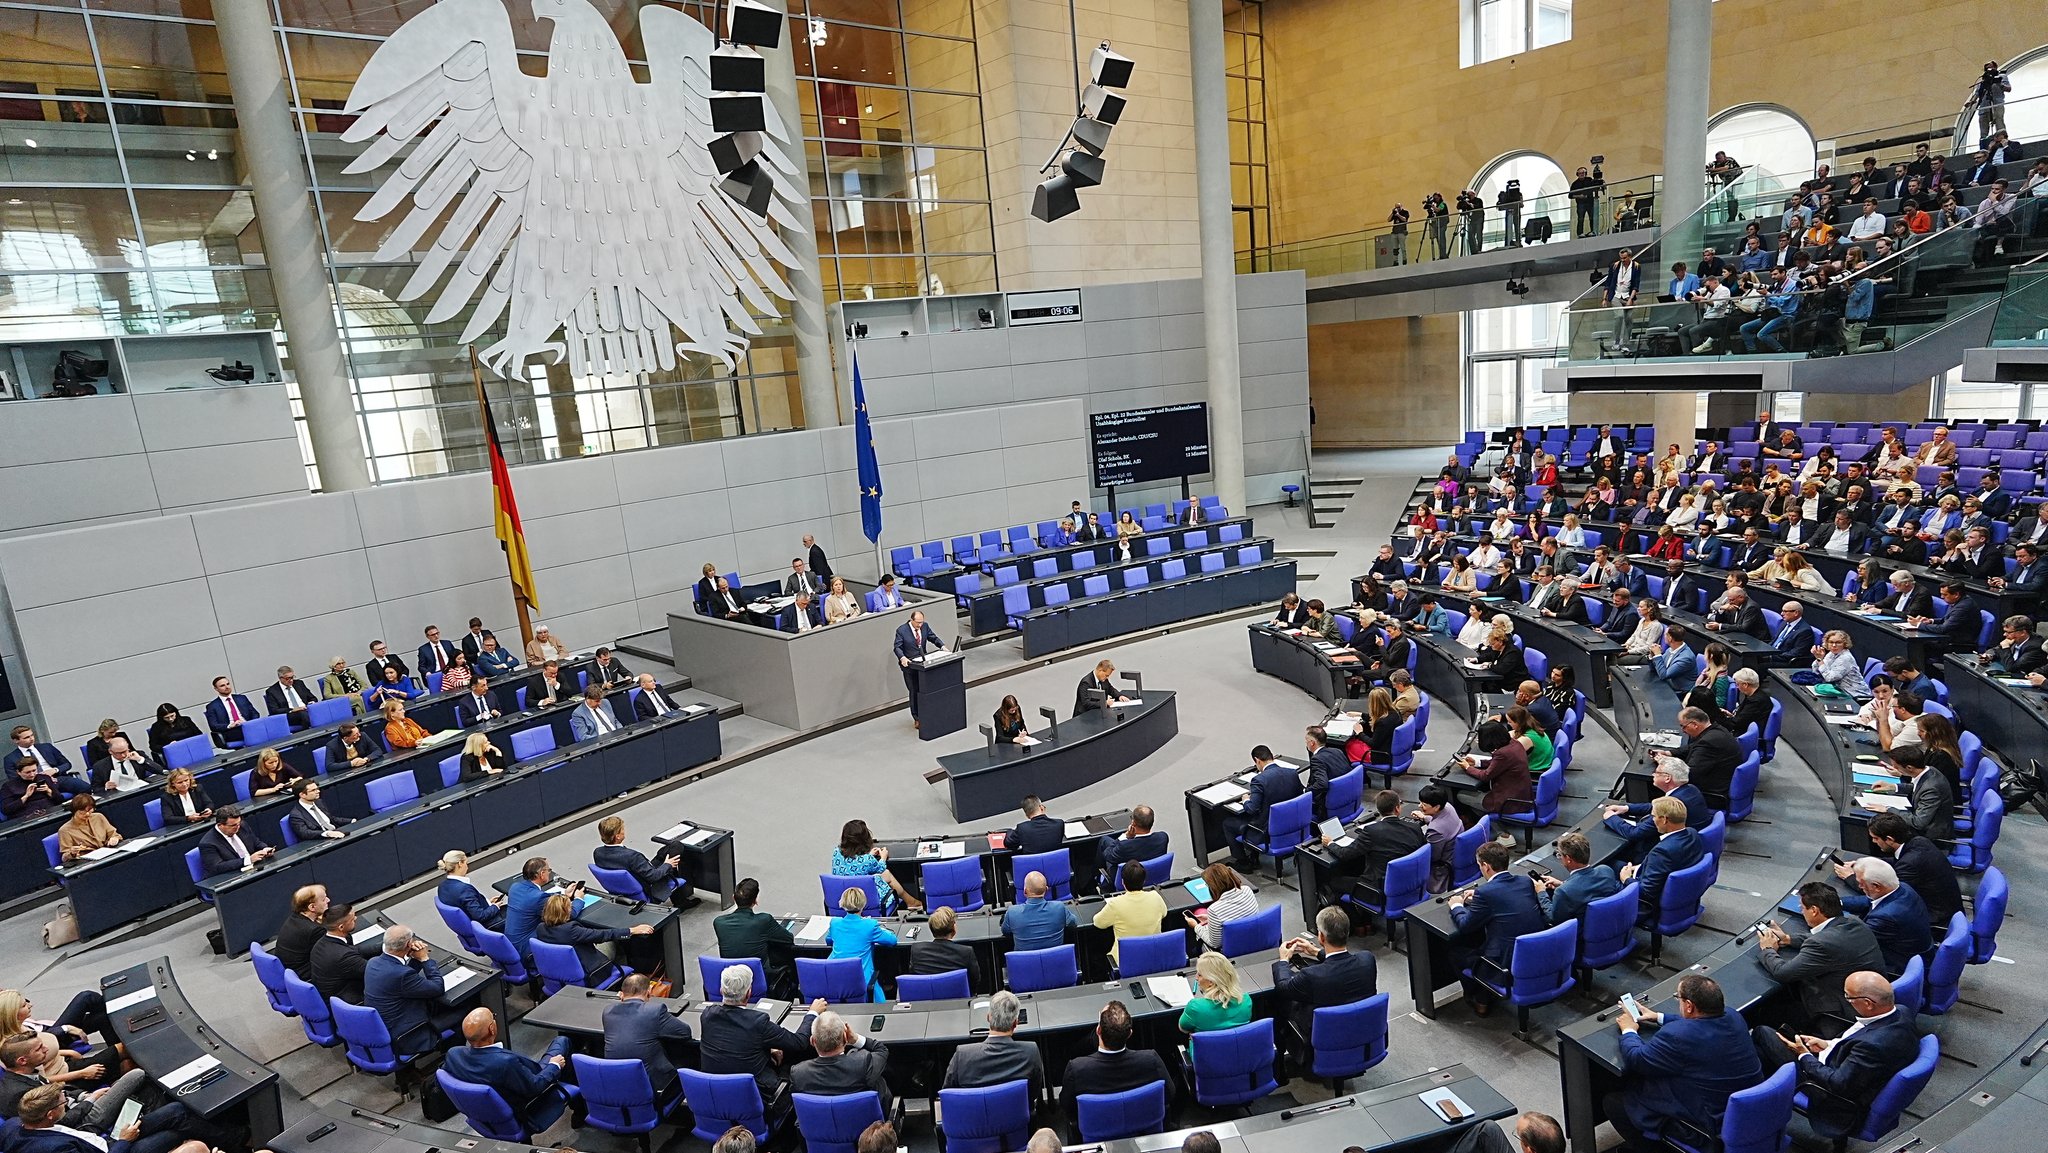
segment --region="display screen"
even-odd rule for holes
[[[1183,404],[1091,414],[1092,481],[1097,488],[1105,488],[1206,473],[1210,467],[1208,409],[1205,403]]]

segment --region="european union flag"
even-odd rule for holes
[[[858,478],[864,535],[873,543],[878,543],[882,528],[882,491],[879,467],[874,449],[870,416],[865,399],[864,388],[856,354],[852,360],[854,406],[856,411],[855,432]]]

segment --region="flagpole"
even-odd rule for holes
[[[514,604],[521,637],[521,653],[534,636],[530,615],[530,607],[514,575],[511,554],[506,552],[508,583],[512,586]],[[479,415],[489,420],[485,390],[480,368],[480,361],[472,344],[469,348],[469,355],[475,392],[479,403]],[[486,430],[486,441],[490,439],[490,430]]]

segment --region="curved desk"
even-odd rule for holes
[[[203,1118],[247,1124],[253,1147],[261,1147],[283,1128],[278,1074],[224,1042],[198,1015],[178,985],[167,957],[159,957],[102,978],[100,982],[114,1039],[125,1046],[128,1056],[171,1096]]]
[[[1263,553],[1255,563],[1239,563],[1239,549],[1255,546],[1233,544],[1201,554],[1184,554],[1190,572],[1184,577],[1168,579],[1163,576],[1164,561],[1124,566],[1151,570],[1150,584],[1031,609],[1019,618],[1025,656],[1031,658],[1154,627],[1278,600],[1296,588],[1296,560]],[[1222,555],[1225,566],[1215,571],[1197,571],[1201,556]]]
[[[1869,731],[1828,723],[1827,718],[1857,711],[1854,702],[1823,701],[1807,687],[1794,684],[1785,670],[1774,670],[1765,689],[1783,705],[1781,740],[1789,742],[1820,780],[1837,809],[1840,845],[1856,854],[1869,854],[1868,822],[1872,814],[1857,806],[1858,773],[1867,775],[1876,768],[1881,750]]]
[[[1951,660],[1945,664],[1941,678],[1949,690],[1951,706],[1959,718],[1966,718],[1969,730],[1976,733],[1989,749],[2000,751],[2009,762],[2019,767],[2022,757],[2036,757],[2048,750],[2048,692],[2019,679],[1999,677],[1987,672],[1973,660]]]
[[[1508,615],[1525,646],[1540,652],[1552,663],[1573,668],[1577,686],[1595,706],[1608,707],[1612,702],[1608,683],[1612,659],[1620,654],[1623,647],[1592,626],[1543,617],[1518,601],[1501,597],[1471,596],[1439,589],[1437,595],[1441,605],[1468,613],[1475,602]]]
[[[1315,697],[1328,708],[1349,695],[1345,690],[1347,670],[1360,669],[1358,664],[1341,665],[1331,660],[1323,642],[1276,627],[1268,622],[1256,622],[1248,626],[1251,663],[1254,671],[1283,679]]]
[[[1262,559],[1271,559],[1275,545],[1272,539],[1251,536],[1253,526],[1249,516],[1195,527],[1178,527],[1135,537],[1130,560],[1119,560],[1116,541],[1090,542],[1001,556],[994,560],[978,562],[975,570],[986,575],[1004,567],[1016,567],[1023,579],[1002,587],[984,583],[978,592],[968,594],[966,602],[973,635],[985,635],[1006,629],[1008,614],[1004,607],[1004,591],[1013,587],[1025,587],[1030,608],[1044,605],[1043,589],[1052,585],[1070,585],[1070,595],[1079,596],[1082,577],[1130,566],[1151,563],[1155,580],[1159,563],[1171,559],[1187,560],[1201,551],[1218,547],[1259,545]],[[1045,576],[1032,576],[1039,560],[1052,560],[1055,571]],[[954,593],[954,582],[930,581],[927,586]],[[1225,526],[1236,526],[1236,536],[1229,540],[1218,539]],[[1150,551],[1152,541],[1164,541],[1167,547],[1159,552]],[[1200,534],[1200,543],[1190,543],[1193,534]]]
[[[1419,689],[1445,704],[1469,725],[1477,715],[1477,698],[1479,694],[1499,685],[1500,679],[1489,670],[1472,668],[1468,663],[1476,651],[1460,644],[1454,638],[1428,633],[1411,634],[1418,654],[1415,679]]]
[[[1014,810],[1023,796],[1032,795],[1048,800],[1103,781],[1141,762],[1178,733],[1175,693],[1161,690],[1139,691],[1140,704],[1089,711],[1032,734],[1040,742],[1034,745],[994,744],[937,758],[947,779],[951,812],[957,821],[978,820]]]
[[[1989,1070],[1972,1088],[1912,1127],[1890,1133],[1881,1148],[1890,1151],[1918,1148],[1933,1153],[2033,1153],[2042,1147],[2042,1132],[2048,1129],[2048,1025],[2044,1025],[2003,1061]]]
[[[922,895],[922,869],[926,863],[975,857],[980,861],[984,881],[983,900],[990,904],[1005,904],[1016,899],[1009,861],[1016,853],[1004,846],[1004,832],[992,831],[987,833],[935,834],[908,839],[877,839],[877,843],[887,850],[889,871],[908,891]],[[1064,846],[1068,851],[1077,895],[1095,893],[1094,878],[1100,867],[1100,841],[1104,836],[1121,834],[1129,827],[1131,810],[1123,809],[1064,820]]]

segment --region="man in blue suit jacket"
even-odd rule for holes
[[[1675,798],[1685,806],[1685,826],[1696,830],[1703,829],[1710,823],[1715,810],[1709,807],[1701,791],[1689,782],[1690,770],[1683,760],[1670,756],[1659,756],[1652,779],[1654,785],[1663,795]],[[1625,861],[1642,862],[1658,841],[1658,833],[1651,819],[1652,803],[1630,804],[1610,804],[1603,809],[1603,826],[1629,842],[1623,857]]]
[[[520,880],[513,883],[508,892],[505,918],[503,931],[515,949],[524,957],[530,954],[530,943],[539,927],[542,910],[554,881],[549,861],[544,856],[527,859],[522,868]],[[566,890],[573,899],[581,896],[582,882],[571,882]]]
[[[809,593],[800,593],[792,604],[777,614],[777,629],[786,632],[800,632],[823,627],[825,622],[821,611]]]
[[[907,690],[914,727],[918,726],[918,679],[922,670],[912,667],[912,662],[931,651],[944,651],[944,643],[931,628],[921,610],[914,610],[907,623],[899,626],[894,634],[893,653],[898,660]]]
[[[427,641],[417,649],[417,667],[423,679],[429,673],[446,671],[456,654],[461,650],[455,643],[441,639],[439,626],[430,625],[423,631]]]
[[[604,696],[604,688],[594,681],[585,688],[583,703],[571,711],[570,724],[573,740],[585,741],[620,729],[620,723]]]
[[[1678,625],[1672,624],[1667,627],[1663,650],[1650,661],[1653,678],[1682,696],[1698,674],[1695,668],[1696,654],[1687,642],[1687,632]]]
[[[23,762],[32,760],[40,763],[41,769],[52,777],[58,790],[67,796],[90,792],[91,787],[88,781],[71,772],[68,760],[53,744],[37,742],[34,727],[16,724],[10,732],[15,747],[6,754],[4,761],[5,775],[12,776]]]
[[[1751,1031],[1752,1040],[1767,1072],[1796,1059],[1799,1089],[1808,1095],[1809,1105],[1804,1114],[1795,1113],[1791,1125],[1796,1140],[1802,1127],[1830,1142],[1859,1129],[1880,1089],[1918,1057],[1919,1040],[1913,1017],[1896,1006],[1890,983],[1882,974],[1862,969],[1851,973],[1843,979],[1844,998],[1856,1016],[1856,1022],[1833,1043],[1803,1034],[1790,1036],[1760,1025]]]
[[[1099,841],[1098,855],[1102,865],[1101,889],[1105,892],[1115,891],[1112,882],[1123,863],[1131,861],[1144,862],[1159,858],[1169,852],[1169,835],[1163,830],[1155,831],[1156,813],[1150,806],[1140,805],[1133,808],[1128,828],[1120,833],[1105,834]]]
[[[667,1042],[687,1044],[693,1036],[690,1026],[673,1015],[666,1004],[655,1004],[650,1001],[651,977],[638,973],[627,976],[621,986],[618,1002],[603,1012],[603,1055],[606,1059],[638,1061],[647,1067],[650,1082],[657,1093],[665,1091],[677,1078],[675,1058]]]
[[[471,1010],[461,1023],[465,1045],[449,1050],[443,1066],[451,1076],[463,1081],[491,1087],[503,1098],[527,1133],[534,1136],[553,1125],[567,1108],[572,1111],[572,1125],[581,1125],[585,1111],[580,1095],[562,1083],[567,1057],[568,1037],[558,1035],[539,1062],[499,1045],[496,1019],[488,1008],[481,1007]]]
[[[490,898],[468,879],[468,856],[460,850],[451,850],[441,858],[440,867],[445,876],[436,890],[437,901],[464,914],[475,924],[493,931],[502,931],[507,914],[504,905]]]
[[[1625,556],[1617,557],[1615,573],[1609,584],[1610,588],[1627,588],[1633,597],[1640,598],[1650,596],[1647,575]]]
[[[1277,762],[1268,746],[1258,745],[1252,751],[1254,777],[1241,804],[1241,816],[1224,818],[1224,827],[1234,861],[1241,867],[1250,867],[1256,860],[1252,851],[1237,842],[1247,825],[1264,825],[1271,806],[1298,797],[1303,791],[1298,770]]]
[[[231,681],[224,675],[211,682],[217,696],[205,705],[205,713],[211,733],[217,746],[228,747],[228,742],[242,740],[241,725],[262,715],[254,706],[247,696],[233,692]]]
[[[1604,1097],[1603,1110],[1630,1150],[1655,1144],[1679,1120],[1708,1135],[1718,1135],[1730,1095],[1762,1080],[1762,1066],[1742,1017],[1726,1011],[1723,990],[1712,978],[1696,973],[1682,977],[1678,987],[1678,1015],[1651,1011],[1640,1020],[1622,1009],[1616,1020],[1620,1035],[1623,1088]],[[1641,1021],[1659,1026],[1646,1041],[1638,1031]]]
[[[1879,856],[1866,856],[1853,861],[1852,868],[1856,883],[1867,902],[1861,917],[1876,938],[1883,956],[1887,976],[1895,978],[1902,973],[1911,958],[1931,953],[1934,947],[1931,919],[1924,901],[1913,888],[1902,884],[1894,867]]]
[[[1460,969],[1468,969],[1501,980],[1510,968],[1516,939],[1525,934],[1539,932],[1549,927],[1529,876],[1507,872],[1510,857],[1506,846],[1490,841],[1477,849],[1477,862],[1482,880],[1467,892],[1451,896],[1448,903],[1457,932],[1454,956]],[[1492,992],[1476,980],[1463,978],[1466,999],[1476,1015],[1485,1016],[1490,1012]]]
[[[1590,903],[1620,892],[1623,885],[1609,865],[1591,866],[1591,847],[1584,834],[1575,831],[1562,834],[1554,844],[1555,855],[1567,872],[1562,880],[1554,875],[1542,879],[1538,898],[1549,924],[1553,926],[1579,917]]]
[[[1782,606],[1780,628],[1771,637],[1773,645],[1769,663],[1784,666],[1806,666],[1812,664],[1814,639],[1812,629],[1803,618],[1803,605],[1797,601],[1788,601]]]
[[[442,1033],[451,1033],[461,1020],[461,1010],[442,1006],[443,975],[429,954],[428,945],[404,925],[393,925],[385,931],[382,952],[368,962],[364,974],[364,1005],[377,1011],[392,1039],[394,1051],[403,1057],[442,1048]]]
[[[1347,947],[1352,931],[1350,915],[1339,906],[1327,906],[1318,912],[1315,923],[1317,950],[1307,950],[1291,940],[1282,944],[1279,959],[1272,964],[1274,992],[1285,1012],[1283,1018],[1289,1027],[1280,1033],[1280,1053],[1308,1054],[1314,1010],[1352,1004],[1377,995],[1377,960],[1370,951],[1354,952]]]
[[[1640,912],[1637,925],[1646,928],[1656,922],[1664,889],[1672,874],[1699,862],[1706,853],[1705,842],[1699,833],[1686,826],[1686,805],[1674,796],[1656,798],[1651,804],[1651,818],[1659,838],[1641,864],[1625,866],[1621,873],[1622,882],[1637,881],[1640,887]]]

